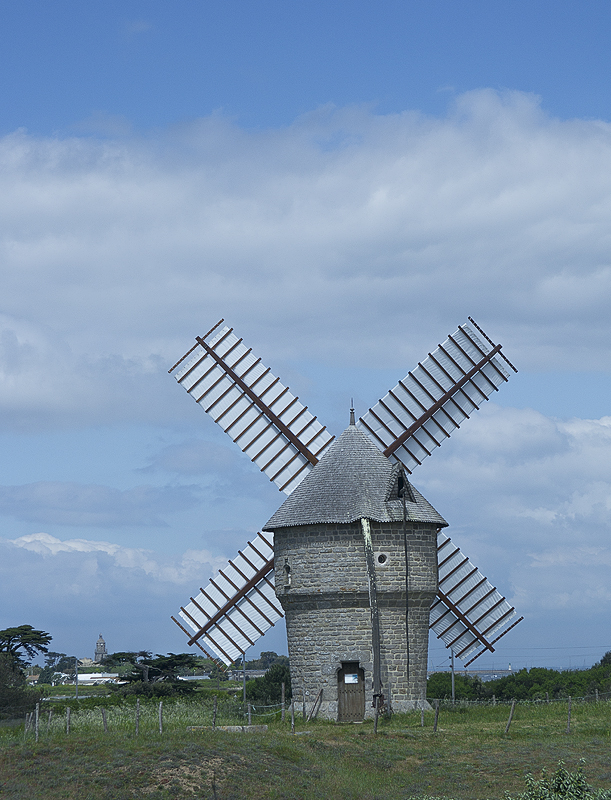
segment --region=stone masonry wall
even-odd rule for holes
[[[320,688],[324,690],[320,716],[337,719],[337,672],[345,661],[358,661],[365,674],[366,716],[373,716],[373,670],[371,613],[363,536],[360,521],[349,525],[316,525],[277,529],[274,540],[276,593],[286,613],[288,643],[294,696],[299,699],[304,689],[307,703],[313,702]],[[380,627],[382,691],[394,711],[404,711],[426,702],[426,682],[429,612],[437,587],[436,526],[422,523],[407,523],[409,573],[408,614],[409,648],[406,635],[406,588],[404,539],[402,523],[372,523],[371,532],[374,554]]]

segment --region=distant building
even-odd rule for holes
[[[106,643],[101,634],[100,635],[95,648],[94,662],[99,663],[108,655],[106,647]]]

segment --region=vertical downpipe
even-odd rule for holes
[[[363,534],[368,578],[370,609],[371,609],[372,631],[373,671],[373,685],[374,703],[381,694],[381,653],[380,634],[379,615],[377,599],[377,590],[374,558],[370,527],[370,523],[368,519],[362,517],[361,524]]]
[[[407,514],[405,492],[405,486],[406,482],[404,476],[400,474],[399,479],[399,492],[402,501],[403,523],[404,552],[405,562],[405,618],[406,640],[406,654],[407,666],[406,675],[408,694],[410,694],[410,656],[409,633],[409,555],[407,533]]]

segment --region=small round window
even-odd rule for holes
[[[388,562],[388,554],[384,553],[378,553],[377,556],[377,563],[381,566],[386,565]]]

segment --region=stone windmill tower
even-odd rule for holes
[[[361,719],[374,708],[374,700],[386,700],[395,711],[404,711],[426,702],[426,676],[430,609],[437,591],[437,533],[448,524],[407,481],[400,465],[391,463],[353,422],[263,528],[274,533],[275,575],[276,591],[286,616],[291,671],[296,681],[314,698],[323,689],[320,714],[342,720]]]
[[[448,524],[409,482],[407,476],[509,376],[500,358],[515,369],[470,317],[473,328],[463,324],[356,423],[352,411],[349,428],[336,440],[227,327],[215,334],[220,322],[169,371],[184,363],[175,378],[288,497],[254,540],[179,612],[191,632],[173,618],[194,644],[229,665],[285,614],[294,689],[318,701],[320,715],[333,719],[356,720],[372,714],[374,703],[386,702],[391,710],[402,711],[425,704],[429,627],[460,658],[470,664],[520,621],[508,602],[441,530]]]

